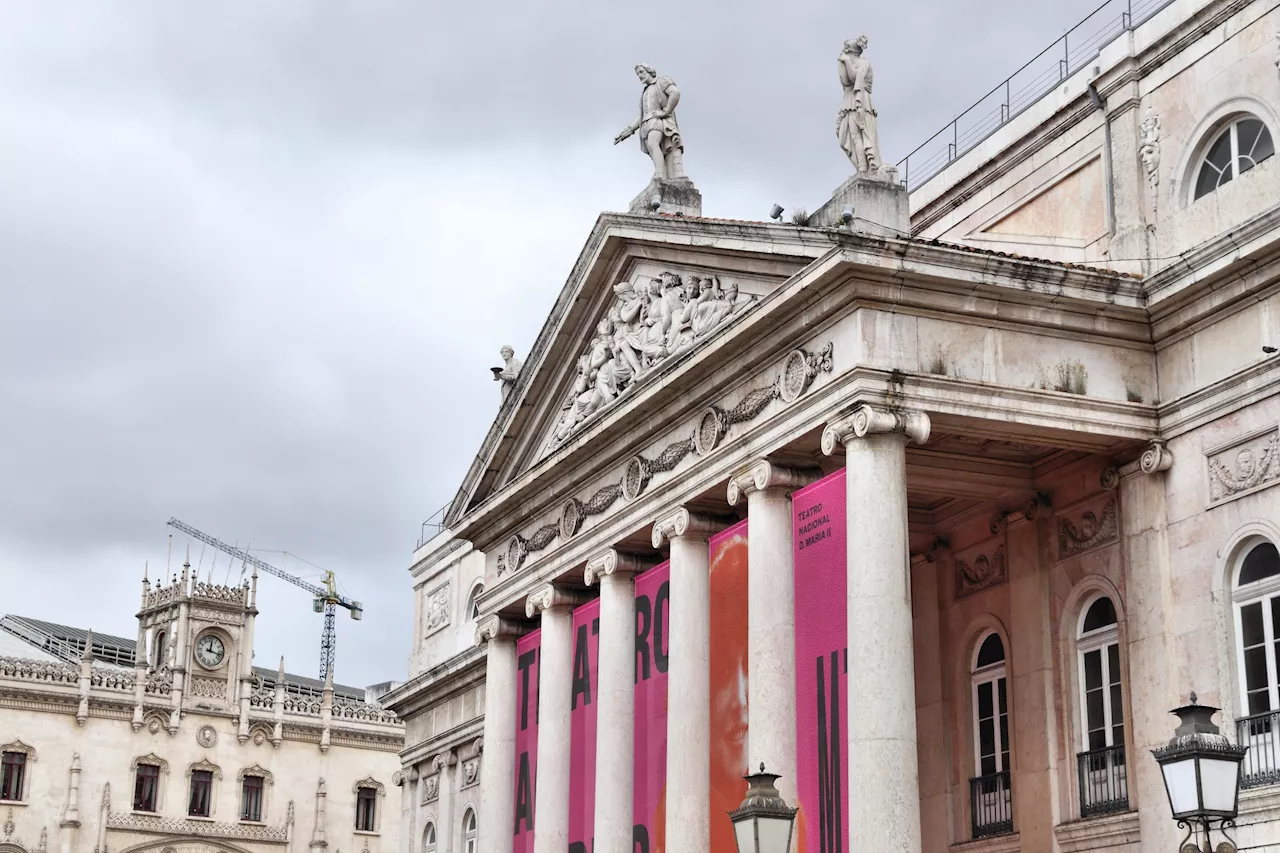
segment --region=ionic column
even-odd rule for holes
[[[563,853],[568,847],[571,759],[571,711],[573,652],[572,610],[583,598],[547,583],[526,598],[526,616],[541,614],[541,636],[538,668],[538,756],[535,787],[534,853]]]
[[[710,848],[710,708],[710,669],[709,665],[710,611],[708,536],[717,528],[713,521],[681,507],[655,520],[651,540],[656,549],[666,540],[670,542],[670,604],[668,690],[668,704],[672,711],[668,728],[666,810],[665,833],[668,851],[704,851]]]
[[[634,577],[643,567],[635,557],[610,549],[587,562],[584,581],[589,587],[598,579],[600,583],[600,621],[597,688],[597,727],[594,829],[594,850],[598,853],[632,853],[633,845],[635,646],[636,622]]]
[[[729,479],[728,504],[736,506],[745,494],[748,514],[748,698],[749,722],[747,744],[748,767],[764,762],[772,772],[782,774],[778,787],[785,800],[796,802],[796,714],[793,525],[790,492],[817,479],[816,472],[794,470],[761,458]]]
[[[516,702],[517,659],[516,640],[520,630],[517,625],[495,615],[480,621],[476,631],[476,644],[487,643],[485,698],[484,738],[492,771],[482,775],[480,789],[482,819],[479,823],[478,853],[511,853],[515,808],[515,794],[512,774],[515,766]]]
[[[864,405],[852,413],[829,421],[822,435],[823,452],[830,456],[843,443],[846,459],[847,517],[847,616],[849,708],[864,708],[848,714],[850,852],[893,850],[921,853],[921,841],[911,599],[910,588],[905,448],[910,439],[922,444],[928,437],[930,425],[926,414],[904,410],[888,411]]]

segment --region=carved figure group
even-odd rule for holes
[[[641,285],[626,280],[614,286],[615,301],[596,327],[596,335],[578,360],[576,378],[552,437],[555,445],[569,437],[577,426],[662,362],[686,352],[752,302],[753,297],[741,294],[736,283],[722,285],[716,276],[687,275],[683,279],[674,272],[665,272]]]

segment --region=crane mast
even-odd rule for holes
[[[313,597],[312,605],[315,613],[324,613],[324,625],[321,637],[320,662],[320,680],[324,682],[334,670],[336,651],[336,611],[339,606],[349,610],[352,620],[361,620],[363,611],[362,604],[341,595],[337,590],[336,576],[334,572],[326,570],[322,582],[323,586],[310,583],[260,559],[239,548],[226,543],[175,518],[171,517],[167,524],[192,538],[209,545],[255,568],[259,571],[282,579],[309,592]]]

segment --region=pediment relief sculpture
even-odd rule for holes
[[[668,270],[653,278],[621,282],[613,287],[614,298],[604,317],[597,324],[596,335],[578,359],[576,377],[554,426],[547,450],[556,448],[577,431],[581,424],[632,387],[639,384],[670,359],[678,357],[718,331],[755,301],[756,296],[742,293],[735,282],[721,283],[719,276],[681,275]]]

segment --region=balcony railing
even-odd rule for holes
[[[1127,785],[1127,766],[1124,745],[1077,753],[1081,814],[1083,818],[1128,811],[1129,805]]]
[[[1237,745],[1249,747],[1241,767],[1241,788],[1251,788],[1280,783],[1280,745],[1277,741],[1280,734],[1280,711],[1254,715],[1236,720]]]
[[[1012,75],[993,89],[896,165],[909,191],[918,188],[1092,61],[1104,46],[1119,36],[1143,23],[1172,0],[1107,0],[1103,4]]]
[[[971,814],[973,835],[975,839],[1009,833],[1013,831],[1011,784],[1009,770],[971,779],[970,784]]]

